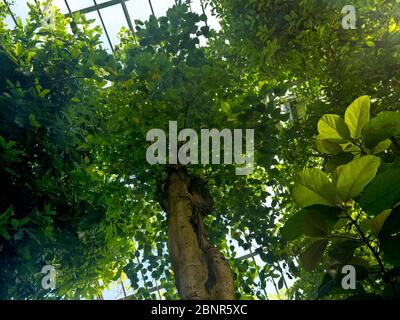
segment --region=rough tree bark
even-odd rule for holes
[[[204,185],[200,179],[190,179],[184,167],[180,166],[174,166],[169,168],[168,178],[165,187],[162,205],[168,215],[168,247],[178,293],[182,299],[201,300],[217,299],[226,300],[234,300],[235,292],[232,274],[228,263],[217,249],[208,242],[204,228],[203,217],[212,211],[212,198],[200,190],[205,190]]]

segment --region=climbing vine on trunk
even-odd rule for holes
[[[184,299],[235,299],[235,292],[232,275],[229,265],[218,249],[209,243],[205,231],[203,217],[211,213],[212,209],[212,200],[209,194],[201,191],[206,187],[198,184],[204,183],[200,180],[189,177],[185,167],[170,167],[165,188],[165,197],[163,204],[168,214],[168,247],[176,284],[180,296]]]

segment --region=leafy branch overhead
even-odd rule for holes
[[[339,270],[339,265],[355,263],[367,273],[377,264],[382,279],[389,283],[395,295],[397,291],[397,283],[395,279],[388,279],[386,263],[396,268],[400,262],[399,251],[394,249],[399,245],[400,226],[397,221],[400,208],[400,193],[396,185],[400,180],[400,167],[398,163],[385,163],[377,154],[383,153],[400,135],[400,112],[383,112],[370,120],[370,100],[368,96],[358,97],[346,110],[344,121],[340,116],[331,114],[325,115],[318,122],[318,135],[316,139],[316,149],[325,155],[325,170],[314,168],[308,168],[299,173],[292,189],[292,196],[297,205],[303,209],[288,219],[281,230],[282,237],[289,242],[303,236],[309,237],[312,242],[300,255],[300,259],[306,271],[312,271],[318,268],[321,261],[327,270]],[[375,262],[365,263],[365,256],[371,256]],[[329,290],[322,284],[324,295],[328,294],[334,287]],[[340,280],[334,285],[340,287]],[[335,276],[340,277],[340,273]]]

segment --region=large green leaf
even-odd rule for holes
[[[372,232],[377,236],[379,234],[386,220],[389,216],[391,212],[391,209],[387,209],[389,210],[385,210],[373,218],[371,226],[372,230]]]
[[[390,139],[386,139],[386,140],[379,142],[376,146],[372,148],[372,150],[374,154],[378,154],[386,150],[391,146],[392,142]]]
[[[333,140],[323,139],[322,140],[321,135],[320,135],[316,138],[315,147],[316,145],[316,150],[320,152],[325,154],[336,155],[343,152],[343,149],[341,145]]]
[[[329,241],[322,239],[316,241],[309,246],[300,256],[300,260],[305,270],[309,272],[313,271],[318,265],[322,257]]]
[[[316,205],[303,209],[304,218],[304,222],[302,228],[304,235],[312,237],[321,237],[326,235],[330,233],[339,219],[337,214],[341,211],[335,207],[331,207],[320,205]]]
[[[373,180],[376,174],[380,164],[380,158],[375,156],[369,155],[355,159],[349,163],[345,165],[341,166],[337,168],[338,173],[337,178],[336,187],[336,191],[340,199],[345,202],[355,197],[360,194],[360,193],[371,180]]]
[[[381,113],[376,117],[372,119],[365,127],[362,133],[362,138],[364,143],[368,148],[372,148],[381,142],[391,137],[400,135],[400,112],[387,111]]]
[[[400,212],[400,206],[398,206],[392,210],[390,214],[385,220],[383,225],[379,233],[379,238],[381,246],[384,256],[384,260],[396,266],[400,266]]]
[[[379,236],[382,237],[386,237],[391,236],[399,232],[400,232],[400,206],[395,207],[386,218],[379,232]],[[388,210],[383,211],[388,213]]]
[[[281,233],[284,240],[290,241],[294,240],[301,236],[303,233],[303,231],[304,215],[300,212],[292,216],[288,219],[283,227],[282,226]]]
[[[4,212],[0,215],[0,226],[7,224],[8,220],[13,213],[13,208],[12,206],[8,206],[10,207]]]
[[[352,160],[353,160],[354,157],[355,156],[350,153],[346,153],[345,152],[338,154],[330,158],[327,161],[324,166],[326,171],[329,173],[333,172],[337,167],[348,163]]]
[[[322,116],[318,123],[319,139],[325,139],[330,140],[334,142],[341,143],[346,143],[350,140],[351,136],[350,135],[350,131],[343,119],[338,115],[331,114],[327,114]]]
[[[400,264],[400,234],[398,234],[393,236],[380,238],[381,248],[383,252],[384,256],[384,260],[394,265],[399,266]]]
[[[366,260],[357,256],[353,256],[349,261],[349,264],[362,267],[366,270],[369,270],[369,262]]]
[[[344,119],[351,133],[351,137],[357,139],[361,137],[362,130],[365,126],[370,120],[370,100],[368,96],[361,96],[352,102],[346,110]]]
[[[298,174],[295,185],[292,191],[292,195],[296,203],[301,207],[307,207],[316,204],[320,204],[330,206],[334,206],[336,201],[335,188],[333,183],[329,179],[325,173],[320,170],[315,168],[305,169],[300,173]]]
[[[365,189],[360,198],[360,204],[364,211],[369,214],[374,215],[379,213],[386,209],[390,209],[394,207],[400,200],[400,189],[399,185],[400,181],[400,169],[388,169],[377,175]]]
[[[329,253],[328,254],[331,259],[335,262],[346,264],[353,256],[354,251],[357,246],[360,244],[355,241],[351,240],[346,240],[340,239],[335,242],[333,246],[329,249]]]
[[[324,276],[322,281],[320,285],[317,290],[317,299],[321,299],[328,294],[338,285],[338,281],[328,273],[327,272]]]

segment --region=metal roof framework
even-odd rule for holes
[[[93,5],[80,9],[75,11],[71,10],[70,2],[68,0],[64,0],[65,5],[68,11],[65,16],[72,16],[76,13],[86,14],[96,12],[99,19],[105,35],[109,46],[112,52],[114,52],[114,46],[111,40],[110,34],[107,28],[102,15],[101,10],[114,6],[119,5],[121,6],[127,25],[129,29],[132,33],[135,33],[134,24],[132,21],[131,16],[127,7],[126,2],[131,0],[111,0],[104,2],[100,3],[95,0],[93,0]],[[8,0],[3,0],[9,11],[12,19],[16,26],[18,23],[16,17],[11,8],[10,4]],[[153,5],[152,0],[147,0],[148,4],[151,14],[155,16],[154,6]],[[191,5],[195,0],[174,0],[175,4],[186,1],[189,5],[191,11],[192,9]],[[197,0],[200,4],[201,9],[203,14],[206,14],[205,8],[203,0]],[[40,1],[34,0],[36,4]],[[204,23],[208,26],[207,22]]]
[[[125,2],[133,0],[110,0],[105,2],[99,3],[95,0],[93,0],[93,5],[84,8],[76,11],[72,11],[68,0],[63,0],[68,11],[65,16],[72,16],[76,13],[86,14],[95,12],[97,14],[112,52],[114,52],[114,47],[110,35],[103,18],[101,11],[103,9],[118,5],[120,5],[123,11],[126,22],[131,32],[135,32],[133,23]],[[160,300],[162,296],[161,289],[155,280],[155,287],[147,288],[143,273],[141,273],[142,280],[143,280],[145,289],[150,293],[156,292]],[[235,259],[240,260],[244,260],[251,259],[257,265],[255,257],[259,255],[259,251],[253,251],[249,249],[250,253],[244,255]],[[16,26],[18,25],[18,21],[11,8],[10,3],[6,0],[2,0],[8,9],[11,17]],[[132,295],[127,295],[125,287],[122,281],[119,281],[123,292],[123,299],[134,297]],[[155,13],[152,0],[147,0],[151,14],[155,16]],[[190,10],[193,11],[191,5],[195,0],[174,0],[175,4],[177,4],[182,1],[186,1],[189,5]],[[203,14],[206,14],[206,12],[203,0],[196,0],[200,2],[200,6]],[[275,288],[278,295],[279,293],[274,279],[270,278]],[[268,295],[264,287],[265,298],[268,300]],[[142,263],[141,262],[138,257],[138,264]],[[104,299],[101,295],[98,299]],[[34,0],[36,4],[40,1]],[[264,253],[267,249],[263,249]],[[207,22],[204,23],[208,26]]]

